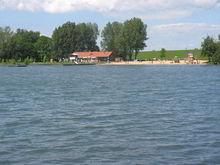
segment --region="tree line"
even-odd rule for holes
[[[36,62],[43,62],[47,61],[52,58],[58,60],[64,58],[67,54],[78,51],[82,52],[85,51],[112,51],[116,57],[122,57],[125,59],[132,59],[132,55],[134,54],[136,59],[138,52],[146,47],[147,33],[147,25],[145,25],[141,19],[137,18],[133,18],[122,23],[118,22],[108,23],[101,32],[101,49],[97,44],[97,40],[100,33],[99,32],[98,25],[95,23],[83,23],[67,22],[60,26],[56,28],[53,32],[51,37],[44,36],[37,32],[31,30],[19,29],[14,31],[9,27],[0,27],[0,61],[6,61],[11,59],[23,61],[26,59],[31,59]]]
[[[202,54],[203,56],[207,56],[209,61],[209,63],[218,64],[220,64],[220,35],[219,35],[217,40],[212,37],[208,36],[205,38],[201,45],[202,49]]]

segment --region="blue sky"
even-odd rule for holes
[[[149,39],[147,42],[147,48],[144,50],[157,50],[164,48],[168,50],[200,48],[200,43],[202,42],[203,38],[209,35],[217,38],[218,34],[220,34],[220,0],[141,0],[107,0],[109,1],[101,0],[69,0],[0,0],[0,26],[10,26],[14,31],[18,28],[22,28],[30,30],[39,31],[44,35],[51,36],[54,29],[59,26],[68,21],[79,23],[80,22],[94,22],[98,24],[100,32],[106,24],[106,23],[116,21],[124,21],[133,17],[140,17],[148,26],[148,31],[147,29]]]

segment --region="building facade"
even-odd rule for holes
[[[111,52],[74,52],[69,55],[69,61],[72,62],[107,62],[112,61],[114,60],[113,53]]]

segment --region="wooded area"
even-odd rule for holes
[[[30,31],[23,29],[18,29],[14,32],[10,27],[0,27],[0,62],[14,61],[18,61],[22,62],[26,61],[35,62],[46,62],[52,59],[58,60],[65,58],[66,55],[75,52],[80,52],[107,51],[111,51],[117,57],[121,57],[125,60],[135,59],[141,55],[140,51],[146,47],[147,35],[147,24],[146,26],[140,18],[133,18],[124,22],[117,22],[107,23],[103,30],[100,32],[97,23],[81,23],[67,22],[56,28],[53,32],[52,37],[43,36],[38,32]],[[209,63],[220,64],[220,34],[218,39],[218,41],[208,35],[201,44],[202,51],[201,55],[209,57]],[[97,39],[101,33],[101,38],[100,49],[97,43]],[[165,55],[165,49],[161,49],[161,58],[163,59]]]
[[[62,25],[58,27],[54,30],[51,38],[46,36],[41,35],[40,32],[29,31],[24,29],[17,29],[15,33],[10,27],[0,27],[0,60],[3,61],[11,60],[12,59],[16,61],[23,61],[27,59],[36,62],[42,62],[49,61],[51,58],[59,60],[65,57],[65,55],[74,52],[87,52],[98,51],[101,49],[105,51],[109,51],[113,52],[116,57],[122,57],[125,59],[131,59],[133,54],[137,55],[139,51],[143,49],[146,45],[145,42],[147,39],[146,27],[140,18],[133,18],[122,23],[118,22],[108,23],[104,29],[101,33],[102,40],[100,49],[97,44],[97,40],[99,35],[99,31],[97,23],[81,23],[77,24],[73,22],[67,22]]]

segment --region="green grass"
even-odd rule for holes
[[[167,59],[172,60],[176,55],[179,59],[183,59],[187,57],[187,55],[189,52],[194,54],[195,55],[197,59],[203,60],[207,60],[207,57],[205,57],[201,56],[201,50],[200,50],[194,49],[196,50],[166,50],[166,55],[165,59]],[[137,55],[137,59],[142,60],[150,60],[154,58],[160,59],[161,52],[159,51],[142,51],[144,52],[139,52],[138,57]]]

